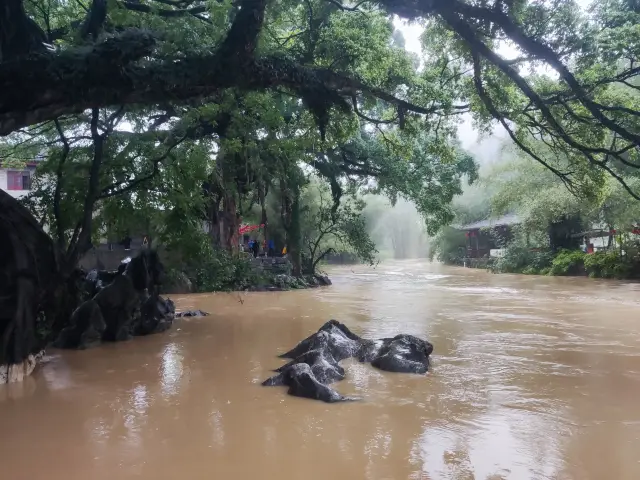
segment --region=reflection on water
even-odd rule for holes
[[[161,356],[161,387],[163,397],[166,397],[179,394],[180,390],[180,385],[183,378],[184,371],[183,366],[183,357],[180,353],[179,348],[175,343],[169,343],[164,349]]]
[[[380,266],[339,268],[333,272],[334,286],[323,290],[265,294],[192,295],[174,298],[180,309],[199,308],[213,313],[210,317],[179,319],[171,332],[83,352],[52,352],[52,359],[22,386],[0,386],[0,465],[16,479],[209,479],[213,478],[308,479],[556,479],[640,479],[640,284],[515,276],[407,262]],[[329,405],[286,396],[284,389],[259,386],[281,362],[277,357],[333,316],[364,336],[381,337],[403,332],[425,337],[435,345],[432,371],[425,376],[386,373],[352,360],[344,362],[348,378],[336,386],[342,393],[363,397],[363,402]]]

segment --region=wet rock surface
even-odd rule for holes
[[[330,403],[357,399],[343,396],[328,386],[345,378],[345,370],[338,364],[342,359],[355,358],[362,362],[371,363],[373,367],[386,371],[408,373],[423,374],[428,371],[430,363],[429,357],[433,350],[433,344],[412,335],[401,334],[394,337],[375,340],[364,339],[353,333],[343,324],[335,320],[329,320],[317,332],[304,339],[292,349],[279,357],[292,360],[276,370],[277,374],[263,382],[263,386],[289,386],[288,394],[320,400]]]
[[[264,292],[267,291],[284,291],[314,288],[333,285],[328,276],[319,274],[308,274],[300,276],[294,276],[290,274],[281,273],[273,274],[268,277],[268,283],[256,285],[249,288],[250,291]]]
[[[172,301],[157,295],[158,287],[164,279],[164,268],[156,252],[152,250],[142,250],[138,256],[124,259],[116,272],[92,270],[84,277],[85,289],[89,297],[74,310],[68,322],[57,336],[53,344],[56,348],[73,349],[85,349],[98,345],[104,341],[123,341],[131,339],[135,335],[145,335],[162,332],[170,328],[175,317],[175,307]]]
[[[209,316],[210,314],[201,310],[195,310],[191,311],[186,311],[178,312],[175,314],[175,318],[192,317],[196,317]]]
[[[133,334],[139,336],[160,333],[171,328],[175,315],[175,304],[169,299],[165,299],[158,295],[151,295],[142,304],[140,310],[140,315],[138,321],[134,323]]]

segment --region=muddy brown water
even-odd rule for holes
[[[447,268],[415,261],[380,265],[376,270],[363,267],[333,269],[333,288],[285,293],[193,295],[174,298],[179,308],[211,311],[212,317],[178,320],[172,332],[81,352],[51,352],[51,360],[22,385],[0,386],[0,464],[4,478],[13,480],[140,479],[158,480],[241,479],[279,480],[376,479],[640,479],[640,284],[588,280],[500,275],[465,269]],[[347,379],[336,386],[340,392],[362,396],[362,402],[330,405],[287,396],[283,388],[259,386],[282,361],[276,357],[334,316],[365,337],[381,337],[403,332],[425,337],[435,345],[432,372],[425,376],[383,373],[367,365],[346,361]]]

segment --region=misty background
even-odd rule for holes
[[[367,205],[364,212],[372,239],[377,245],[380,260],[411,258],[429,258],[429,240],[422,218],[412,203],[400,198],[394,206],[386,197],[369,195],[364,198]],[[454,206],[463,206],[470,211],[476,207],[480,208],[490,200],[490,193],[487,189],[487,185],[482,183],[482,178],[487,177],[495,166],[507,159],[511,142],[505,130],[499,124],[488,134],[481,134],[474,128],[471,115],[463,114],[457,130],[457,135],[462,147],[478,163],[480,180],[470,185],[464,180],[462,186],[463,193],[453,199]],[[421,55],[420,37],[423,31],[422,25],[395,19],[396,39],[401,35],[405,50]]]

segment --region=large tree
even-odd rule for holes
[[[2,63],[0,69],[0,132],[7,133],[21,127],[97,106],[132,104],[156,105],[163,102],[187,102],[208,97],[233,86],[245,90],[285,89],[303,98],[322,126],[326,123],[331,105],[359,110],[358,97],[379,98],[395,108],[400,124],[411,111],[429,121],[471,105],[479,116],[491,117],[502,124],[521,148],[570,183],[574,168],[584,165],[607,172],[626,185],[610,166],[614,159],[637,168],[638,100],[636,95],[638,7],[632,0],[599,1],[590,16],[583,13],[573,0],[508,1],[502,0],[382,0],[351,5],[332,0],[298,2],[249,0],[236,3],[197,1],[169,2],[154,0],[136,2],[95,0],[87,12],[69,2],[37,2],[26,12],[21,0],[8,0],[0,11]],[[322,35],[322,27],[339,15],[347,21],[366,22],[380,11],[426,22],[425,45],[431,54],[425,66],[439,66],[447,73],[448,87],[464,79],[458,103],[452,103],[450,95],[439,101],[431,95],[425,99],[423,91],[443,88],[427,67],[422,82],[407,84],[403,88],[372,82],[346,62],[318,62],[314,49]],[[536,136],[573,159],[573,167],[566,171],[555,167],[552,160],[536,153],[528,141]],[[189,29],[180,31],[189,44],[158,36],[153,27],[178,19],[189,23]],[[272,22],[283,22],[288,35],[279,35],[277,43],[269,42]],[[519,56],[507,59],[497,52],[505,43],[513,47]],[[525,73],[544,64],[558,77]],[[134,29],[140,25],[152,25],[149,32]],[[46,51],[46,42],[54,46],[54,52]],[[294,44],[308,48],[287,49]],[[283,19],[282,12],[295,14]],[[52,13],[51,5],[61,7]]]
[[[65,164],[85,167],[82,221],[71,225],[56,221],[56,243],[65,251],[62,272],[66,273],[90,242],[98,203],[150,185],[174,150],[216,139],[203,157],[216,160],[208,170],[208,191],[212,214],[218,215],[217,201],[222,202],[227,235],[233,231],[241,201],[264,197],[268,183],[279,186],[293,244],[299,247],[299,164],[311,164],[330,181],[334,209],[338,209],[342,187],[359,175],[386,193],[425,200],[417,206],[434,227],[452,217],[445,200],[454,194],[459,171],[452,139],[457,115],[471,111],[483,125],[499,121],[521,148],[573,187],[574,181],[607,173],[637,198],[637,194],[612,165],[638,169],[637,40],[638,12],[634,2],[610,0],[587,17],[570,1],[383,0],[352,5],[333,0],[225,0],[94,0],[89,4],[60,0],[5,0],[0,8],[0,134],[10,134],[9,143],[16,147],[37,128],[48,129],[57,163],[53,173],[65,184]],[[400,48],[393,48],[390,14],[425,22],[424,46],[427,54],[416,63]],[[8,210],[3,218],[3,235],[11,228],[20,236],[37,236],[17,205],[4,198]],[[25,340],[15,337],[19,297],[13,297],[2,331],[7,345]],[[34,262],[24,266],[11,258],[22,246],[9,243],[7,260],[17,272],[30,268],[31,277],[40,277]],[[496,52],[507,42],[518,49],[520,57],[504,58]],[[557,77],[528,72],[528,67],[546,63]],[[65,195],[62,189],[51,196],[53,218]],[[430,163],[401,163],[418,154],[434,160]],[[554,163],[559,153],[567,160],[568,170]],[[549,149],[540,154],[533,146],[543,141]],[[129,128],[117,128],[124,115],[128,115]],[[34,303],[45,285],[33,287]],[[436,170],[451,181],[442,186]],[[404,175],[416,176],[403,183],[397,180]],[[376,132],[372,146],[366,136]]]

